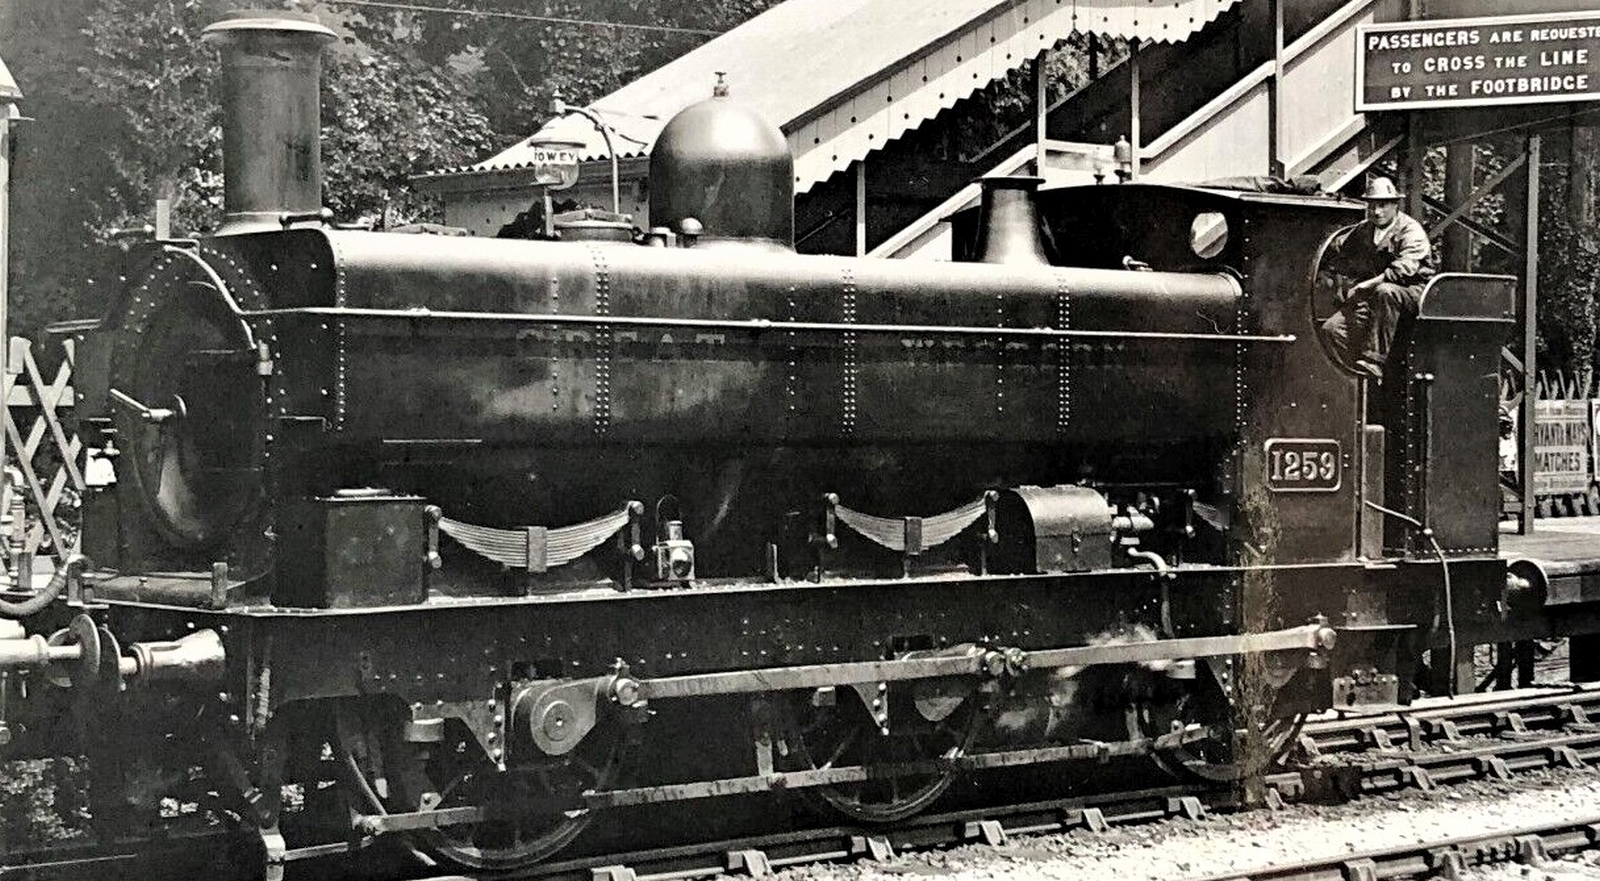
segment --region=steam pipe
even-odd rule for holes
[[[78,544],[76,540],[63,556],[66,562],[57,569],[42,590],[23,600],[15,601],[0,600],[0,619],[16,620],[32,616],[53,604],[62,593],[70,578],[79,576],[88,564],[77,552]],[[18,585],[24,589],[31,589],[31,585]]]

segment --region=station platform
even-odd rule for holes
[[[1502,523],[1500,543],[1501,556],[1508,559],[1526,558],[1566,564],[1590,563],[1593,571],[1600,571],[1600,516],[1537,519],[1532,534],[1520,535],[1514,532],[1515,524],[1509,521]]]
[[[1545,583],[1544,602],[1547,611],[1564,615],[1579,613],[1592,617],[1595,604],[1600,602],[1600,517],[1585,517],[1537,519],[1531,535],[1517,535],[1512,523],[1503,523],[1500,539],[1500,556],[1509,561],[1526,561],[1536,567]]]

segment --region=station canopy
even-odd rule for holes
[[[22,98],[22,92],[13,78],[2,59],[0,59],[0,102],[9,102],[18,100]]]
[[[787,0],[588,106],[612,127],[619,160],[645,156],[665,123],[680,109],[710,96],[717,72],[724,72],[732,96],[783,128],[796,160],[796,193],[806,191],[1078,31],[1113,38],[1163,42],[1184,40],[1235,4],[1235,0],[833,0]],[[604,140],[587,119],[571,116],[551,121],[528,139],[479,164],[433,172],[427,177],[486,176],[528,168],[534,161],[535,143],[576,143],[582,161],[607,159]]]

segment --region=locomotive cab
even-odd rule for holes
[[[1331,197],[1156,184],[1126,184],[1046,190],[1038,194],[1039,225],[1056,265],[1119,270],[1136,277],[1147,272],[1215,273],[1238,279],[1242,295],[1226,315],[1213,316],[1217,329],[1258,339],[1212,355],[1227,376],[1210,401],[1226,414],[1221,454],[1207,466],[1226,478],[1218,513],[1226,522],[1232,561],[1248,554],[1280,562],[1347,562],[1357,556],[1362,438],[1359,385],[1351,374],[1328,361],[1317,341],[1309,290],[1319,245],[1334,231],[1360,217],[1360,206]],[[975,260],[981,227],[977,213],[970,210],[956,219],[958,257]],[[1157,383],[1181,383],[1181,377],[1162,376]],[[1127,388],[1129,396],[1149,394],[1146,388]]]
[[[1270,523],[1238,537],[1275,559],[1308,562],[1403,556],[1423,550],[1419,533],[1393,517],[1384,543],[1381,507],[1423,522],[1439,521],[1445,513],[1422,502],[1429,473],[1436,487],[1493,487],[1478,474],[1493,460],[1493,444],[1457,433],[1448,445],[1454,460],[1440,471],[1400,467],[1424,452],[1427,418],[1483,410],[1495,396],[1481,387],[1493,369],[1511,307],[1512,280],[1501,277],[1446,275],[1427,289],[1421,316],[1405,323],[1388,382],[1366,382],[1324,339],[1321,322],[1332,310],[1334,282],[1324,265],[1329,242],[1361,216],[1361,205],[1330,196],[1152,184],[1049,189],[1038,194],[1038,231],[1056,265],[1112,269],[1226,273],[1240,279],[1243,293],[1229,329],[1288,338],[1282,346],[1240,346],[1237,354],[1236,427],[1229,469],[1238,476],[1232,500],[1271,500]],[[979,210],[970,209],[955,217],[957,259],[981,260],[984,230]],[[1460,548],[1494,547],[1482,505],[1474,498],[1449,505],[1451,510],[1475,512],[1471,540],[1462,537]],[[1449,378],[1427,366],[1450,363]]]
[[[1327,570],[1328,588],[1344,595],[1343,604],[1297,607],[1279,579],[1267,579],[1257,613],[1269,618],[1287,611],[1341,615],[1347,656],[1380,659],[1372,672],[1334,679],[1340,700],[1391,702],[1409,698],[1412,662],[1428,647],[1446,642],[1447,631],[1431,618],[1433,605],[1397,600],[1409,565],[1448,566],[1454,606],[1480,611],[1501,608],[1507,588],[1504,565],[1493,558],[1498,543],[1495,420],[1499,350],[1513,316],[1513,278],[1443,274],[1429,284],[1418,318],[1408,323],[1383,383],[1363,377],[1326,344],[1320,325],[1332,307],[1331,287],[1323,263],[1328,241],[1361,216],[1361,205],[1332,197],[1161,185],[1127,184],[1047,190],[1037,194],[1039,233],[1056,265],[1162,271],[1223,272],[1240,279],[1242,294],[1226,328],[1281,340],[1279,344],[1240,344],[1231,359],[1233,416],[1225,455],[1210,465],[1228,481],[1223,496],[1231,561],[1251,566],[1354,564],[1360,568]],[[978,211],[970,210],[956,218],[956,254],[979,260],[983,230]]]

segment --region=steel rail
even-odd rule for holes
[[[1155,738],[993,751],[875,766],[844,766],[624,789],[588,791],[564,800],[550,799],[528,806],[551,812],[581,808],[598,810],[847,784],[888,777],[981,770],[1062,762],[1145,756],[1220,734],[1215,728],[1196,727]],[[1342,767],[1319,767],[1307,773],[1284,772],[1265,776],[1262,784],[1281,798],[1300,799],[1328,794],[1346,797],[1387,792],[1406,787],[1432,789],[1437,783],[1491,777],[1504,780],[1516,771],[1552,767],[1580,768],[1600,757],[1600,729],[1528,741],[1500,742],[1474,748],[1458,746],[1451,752],[1393,754],[1383,744],[1369,741],[1365,747],[1385,753],[1381,757]],[[357,831],[371,835],[479,822],[493,817],[483,808],[469,806],[414,813],[360,816],[354,820]],[[1469,713],[1508,705],[1502,701],[1470,708]],[[1359,722],[1346,720],[1343,724],[1355,730]],[[1510,704],[1533,706],[1526,699]]]
[[[1176,818],[1199,819],[1209,810],[1228,809],[1238,804],[1233,793],[1212,791],[1198,785],[1176,785],[1105,794],[1054,799],[1011,805],[1001,809],[970,809],[922,815],[887,828],[838,826],[752,836],[689,845],[558,860],[497,877],[497,881],[520,879],[572,879],[578,881],[665,881],[739,874],[757,875],[761,866],[771,868],[858,859],[887,860],[896,854],[957,843],[1003,843],[1009,834],[1041,834],[1075,830],[1104,831],[1112,824],[1129,824]]]
[[[814,848],[801,846],[805,832],[717,843],[698,848],[700,870],[685,858],[696,847],[673,848],[670,862],[662,850],[549,863],[518,873],[519,877],[602,879],[606,881],[654,881],[706,877],[749,868],[892,856],[897,849],[944,846],[954,842],[984,840],[1000,844],[1008,835],[1056,833],[1076,829],[1100,831],[1109,825],[1203,815],[1204,811],[1240,808],[1239,789],[1169,788],[920,816],[890,830],[818,830]],[[1600,761],[1600,730],[1528,741],[1506,741],[1450,753],[1387,754],[1351,766],[1355,787],[1343,795],[1389,792],[1402,785],[1423,788],[1470,779],[1501,778],[1514,771]],[[1438,719],[1526,710],[1531,721],[1539,709],[1600,699],[1600,689],[1582,689],[1418,707],[1416,714]],[[1263,800],[1269,804],[1305,800],[1326,792],[1316,784],[1319,775],[1337,775],[1338,768],[1276,773],[1263,778]],[[1314,724],[1330,735],[1335,725],[1359,732],[1374,719],[1353,717]],[[1557,712],[1548,721],[1557,726],[1584,725],[1575,717]]]
[[[1269,866],[1209,876],[1195,881],[1345,881],[1349,879],[1388,879],[1438,875],[1458,880],[1468,868],[1507,862],[1513,859],[1537,865],[1545,861],[1550,854],[1588,849],[1600,844],[1600,815],[1508,829],[1454,836],[1400,846],[1341,855],[1280,866]]]
[[[1323,791],[1307,784],[1311,771],[1267,775],[1258,800],[1242,801],[1247,792],[1235,787],[1178,786],[921,815],[895,827],[829,828],[564,860],[526,868],[509,877],[534,879],[599,879],[603,881],[669,881],[735,874],[761,875],[761,868],[862,859],[885,860],[900,852],[966,843],[1006,844],[1012,836],[1107,830],[1108,826],[1174,819],[1202,819],[1207,813],[1310,800]],[[1417,873],[1436,872],[1447,857],[1425,858],[1459,850],[1469,865],[1479,861],[1476,852],[1464,849],[1469,842],[1492,841],[1499,856],[1518,853],[1507,841],[1542,827],[1507,831],[1498,831],[1361,854],[1350,854],[1288,866],[1246,870],[1205,881],[1263,881],[1267,879],[1322,881],[1393,877],[1407,875],[1407,864],[1394,858],[1423,854]],[[1492,752],[1530,756],[1551,742],[1506,742],[1455,757],[1445,754],[1415,757],[1441,773],[1405,775],[1404,784],[1428,789],[1435,784],[1502,776],[1483,757]],[[1352,796],[1393,790],[1397,760],[1382,757],[1352,768],[1360,778]],[[1546,843],[1547,852],[1600,844],[1600,818],[1552,823],[1550,829],[1585,832],[1581,840]],[[1395,874],[1294,874],[1307,869],[1344,871],[1368,865],[1393,866]],[[1477,759],[1476,773],[1442,773],[1443,763],[1469,764]],[[1595,757],[1600,757],[1600,732],[1580,736]],[[1507,766],[1518,769],[1562,763],[1506,759]],[[1553,740],[1568,743],[1577,740],[1569,736]]]
[[[1340,719],[1314,720],[1306,723],[1301,742],[1315,752],[1340,752],[1376,745],[1383,746],[1385,741],[1403,741],[1414,750],[1429,742],[1460,740],[1463,736],[1517,732],[1523,729],[1548,729],[1589,723],[1591,715],[1600,720],[1600,689],[1568,688],[1516,693],[1500,696],[1484,693],[1438,703],[1419,704],[1397,712]]]
[[[1418,753],[1365,762],[1361,765],[1363,793],[1383,792],[1406,786],[1427,789],[1442,781],[1486,777],[1507,778],[1515,771],[1564,766],[1575,769],[1585,767],[1590,759],[1600,754],[1600,731],[1530,741],[1502,743],[1450,752]],[[1418,770],[1427,776],[1419,778]]]
[[[1239,798],[1250,793],[1235,787],[1208,789],[1192,784],[921,815],[891,827],[831,827],[565,859],[494,876],[499,881],[528,878],[598,881],[657,881],[708,877],[753,869],[857,859],[885,859],[907,849],[938,847],[961,841],[1000,843],[1009,835],[1044,834],[1075,830],[1102,831],[1110,825],[1199,816],[1208,811],[1248,807]],[[1580,714],[1561,712],[1560,706],[1582,706],[1600,699],[1600,689],[1590,688],[1541,693],[1509,699],[1482,699],[1419,707],[1410,712],[1435,719],[1466,718],[1481,713],[1524,713],[1530,728],[1548,724],[1582,731],[1534,740],[1508,740],[1449,753],[1396,753],[1390,750],[1363,762],[1358,754],[1348,769],[1321,768],[1275,773],[1264,777],[1260,798],[1269,804],[1312,798],[1322,792],[1316,778],[1346,773],[1356,775],[1347,795],[1391,791],[1397,786],[1425,787],[1472,778],[1497,778],[1522,769],[1600,762],[1600,730],[1588,729]],[[0,867],[0,878],[82,877],[82,868],[110,861],[136,866],[149,855],[126,851],[76,856],[12,853],[25,861]],[[1308,723],[1307,730],[1325,743],[1360,743],[1334,730],[1362,731],[1380,722],[1397,725],[1392,718],[1367,716]],[[361,837],[349,842],[311,845],[288,850],[284,860],[294,862],[347,856],[366,847],[372,839]],[[1281,867],[1269,871],[1255,870],[1216,879],[1296,878],[1271,873],[1295,868]],[[993,759],[1027,751],[962,756],[972,767],[987,767]],[[1580,822],[1559,825],[1574,843],[1586,827]],[[396,825],[425,829],[434,823],[402,815]],[[452,817],[468,818],[481,808],[449,808]],[[584,802],[605,803],[610,793],[584,793]],[[1096,751],[1092,743],[1059,748],[1077,752]],[[1567,843],[1547,838],[1547,850],[1567,849]],[[1572,847],[1592,847],[1591,836]],[[1120,754],[1122,744],[1110,744],[1112,754]],[[1494,833],[1504,850],[1505,833]],[[1366,857],[1346,854],[1342,861]]]

